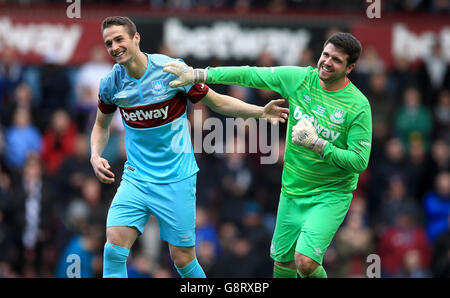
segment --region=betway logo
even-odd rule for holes
[[[125,110],[121,109],[123,117],[126,121],[139,121],[155,119],[162,118],[163,120],[167,118],[168,114],[168,110],[169,106],[168,105],[164,107],[151,110],[138,110],[131,112],[126,112]]]
[[[77,24],[71,25],[45,23],[35,23],[31,22],[26,24],[15,22],[13,23],[10,17],[6,17],[0,16],[0,52],[6,46],[14,48],[19,54],[23,55],[36,54],[44,57],[49,54],[58,63],[65,64],[71,59],[81,37],[83,33],[83,27]]]
[[[339,137],[341,133],[332,130],[324,127],[319,124],[318,125],[318,121],[314,116],[310,116],[302,112],[298,106],[295,109],[295,110],[293,115],[294,119],[299,120],[303,118],[311,122],[314,126],[318,135],[321,135],[323,138],[331,140],[333,142]]]

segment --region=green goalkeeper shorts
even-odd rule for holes
[[[323,257],[335,234],[347,214],[352,198],[352,193],[327,192],[316,196],[301,198],[289,198],[281,192],[275,228],[270,250],[270,254],[273,260],[279,262],[287,262],[294,261],[295,251],[311,258],[322,265]]]

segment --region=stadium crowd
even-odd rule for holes
[[[78,67],[55,64],[50,55],[41,66],[23,64],[8,47],[0,55],[0,277],[67,277],[67,265],[73,253],[81,258],[82,277],[100,277],[102,270],[102,252],[105,239],[105,224],[108,207],[119,184],[119,179],[112,185],[101,184],[96,178],[90,165],[89,138],[96,112],[99,80],[112,65],[102,44],[92,51],[90,61]],[[371,102],[373,118],[373,134],[372,153],[368,169],[362,173],[348,214],[325,256],[324,265],[329,277],[365,277],[370,253],[380,256],[382,277],[450,277],[450,171],[449,167],[450,121],[450,64],[445,60],[441,46],[436,43],[430,56],[415,64],[396,56],[393,68],[387,67],[374,48],[366,47],[350,78]],[[199,168],[197,187],[197,256],[208,277],[271,277],[273,265],[269,252],[280,190],[286,125],[280,124],[279,158],[277,164],[260,164],[261,153],[195,153]],[[158,241],[158,225],[152,216],[147,227],[133,248],[128,261],[128,277],[177,277],[170,260],[167,248]],[[121,176],[125,155],[123,144],[123,128],[120,115],[116,112],[108,145],[104,153],[117,177]],[[233,86],[216,86],[212,89],[260,105],[280,96],[274,92]],[[201,103],[189,106],[191,121],[195,111],[200,109],[203,122],[209,117],[225,118],[210,111]],[[311,49],[305,49],[299,66],[315,66],[317,58]],[[276,65],[270,54],[264,53],[256,63],[259,67]],[[211,65],[226,65],[225,61],[211,61]]]
[[[120,4],[130,6],[148,7],[155,9],[188,10],[194,9],[213,10],[219,10],[230,9],[244,13],[254,10],[259,10],[283,13],[294,9],[313,9],[320,10],[326,7],[327,9],[343,11],[365,11],[367,5],[366,1],[354,0],[339,1],[327,0],[82,0],[82,4],[92,4],[97,5],[108,4]],[[447,0],[388,0],[379,2],[383,5],[383,12],[425,12],[437,14],[446,14],[450,12],[450,6]],[[60,0],[0,0],[0,4],[17,4],[25,6],[36,4],[60,4]]]

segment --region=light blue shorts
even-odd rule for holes
[[[158,238],[173,245],[187,247],[195,246],[195,222],[196,200],[196,183],[197,175],[195,174],[190,177],[177,182],[166,184],[159,184],[131,179],[127,177],[123,177],[120,185],[108,211],[107,222],[106,227],[119,226],[126,226],[135,227],[141,234],[150,216],[154,215],[158,221],[160,233]]]

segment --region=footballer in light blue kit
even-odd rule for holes
[[[140,36],[134,23],[127,17],[116,16],[104,19],[102,23],[102,35],[107,51],[116,62],[112,70],[101,81],[99,91],[99,101],[96,120],[91,135],[91,163],[98,179],[104,183],[113,183],[115,179],[108,161],[101,156],[109,138],[109,127],[114,113],[117,109],[121,114],[125,131],[125,147],[127,155],[121,182],[108,212],[106,227],[106,241],[104,249],[103,277],[127,277],[126,261],[131,247],[144,228],[151,214],[157,218],[160,230],[160,239],[168,243],[170,254],[176,268],[181,277],[199,278],[206,277],[195,255],[195,214],[197,167],[190,138],[188,122],[186,114],[188,101],[195,103],[201,101],[213,110],[228,116],[248,118],[263,118],[272,122],[285,122],[289,110],[278,106],[285,100],[273,100],[263,107],[248,104],[238,99],[217,93],[204,84],[193,84],[183,87],[171,88],[168,83],[176,78],[173,74],[163,71],[163,65],[175,59],[159,54],[146,54],[139,49]]]

